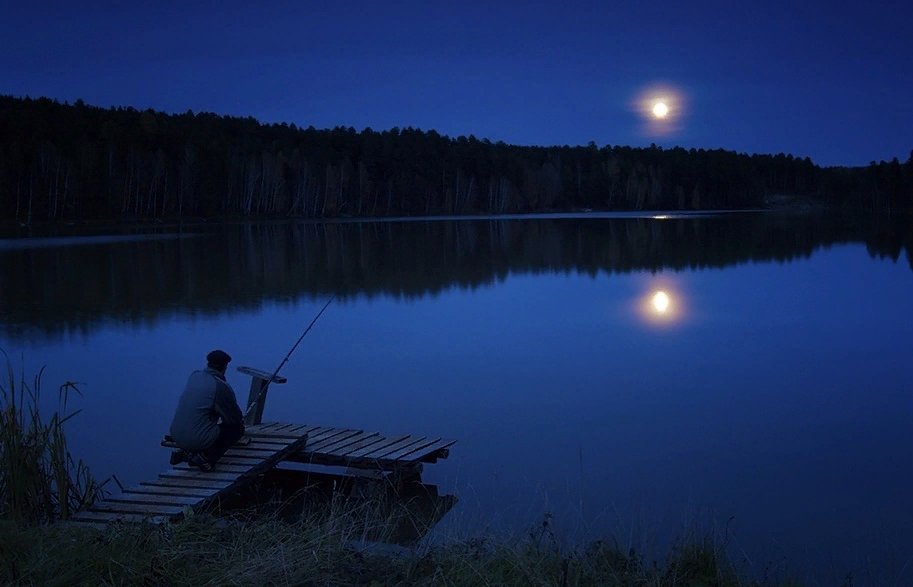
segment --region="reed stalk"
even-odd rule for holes
[[[6,360],[6,374],[0,381],[0,517],[27,524],[46,523],[68,518],[74,512],[93,501],[103,491],[103,484],[96,481],[84,461],[74,459],[68,448],[64,425],[80,411],[67,412],[70,393],[81,393],[75,383],[67,382],[59,387],[56,410],[47,418],[41,414],[41,389],[44,366],[29,382],[22,367],[17,373],[5,352],[0,351]]]

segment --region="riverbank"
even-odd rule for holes
[[[359,541],[365,526],[353,518],[357,510],[347,510],[287,523],[269,515],[228,522],[207,516],[197,516],[178,523],[161,526],[116,524],[103,530],[64,524],[34,527],[18,526],[10,522],[0,523],[0,583],[12,585],[68,584],[179,585],[222,584],[427,585],[709,585],[732,586],[789,584],[755,580],[740,576],[719,546],[707,537],[680,544],[662,561],[645,561],[637,552],[626,552],[609,542],[596,542],[580,549],[560,548],[546,521],[519,539],[499,541],[480,537],[454,541],[444,546],[424,546],[392,552]]]

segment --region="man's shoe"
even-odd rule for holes
[[[208,472],[213,471],[214,465],[207,460],[202,454],[196,453],[192,453],[187,460],[188,463],[196,467],[204,472]]]
[[[172,466],[176,465],[187,460],[187,456],[186,452],[181,449],[177,449],[171,453],[169,461]]]

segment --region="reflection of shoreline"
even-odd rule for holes
[[[743,214],[782,213],[781,209],[710,209],[706,210],[657,210],[623,211],[577,210],[555,212],[543,212],[508,214],[353,217],[342,217],[321,219],[286,217],[281,218],[252,220],[244,218],[173,220],[143,221],[128,225],[121,224],[113,225],[108,221],[45,225],[17,228],[0,226],[0,246],[5,242],[19,242],[29,239],[74,238],[91,238],[133,235],[139,237],[180,235],[211,230],[215,227],[237,226],[252,224],[345,224],[407,222],[530,220],[569,219],[614,219],[637,218],[645,219],[668,218],[696,218]]]
[[[111,320],[143,324],[177,314],[218,313],[257,308],[265,303],[334,294],[342,298],[381,295],[406,298],[434,295],[453,287],[483,287],[513,274],[579,272],[587,275],[720,268],[750,261],[785,262],[811,255],[816,249],[839,243],[864,242],[871,254],[898,258],[904,249],[913,257],[913,239],[905,226],[868,218],[865,224],[815,215],[741,214],[687,216],[660,220],[627,216],[608,219],[586,215],[514,220],[466,219],[456,222],[400,222],[264,223],[206,227],[206,232],[186,232],[201,238],[176,238],[173,232],[139,238],[129,235],[91,242],[92,246],[46,246],[0,250],[0,283],[15,285],[0,288],[0,333],[13,340],[61,336],[72,330],[88,332]]]
[[[163,234],[110,235],[45,237],[38,237],[7,239],[0,239],[0,252],[8,251],[52,247],[64,247],[111,244],[152,240],[164,240],[190,237],[194,235],[184,234],[167,233]]]

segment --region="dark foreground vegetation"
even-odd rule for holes
[[[523,147],[469,137],[450,138],[431,131],[409,128],[378,131],[338,127],[332,130],[303,129],[291,124],[262,125],[254,119],[188,112],[179,115],[129,108],[101,109],[78,101],[72,106],[47,99],[0,98],[0,221],[30,224],[66,221],[189,219],[212,217],[299,217],[314,218],[516,213],[561,210],[728,209],[765,207],[776,196],[789,195],[817,205],[860,208],[882,212],[913,207],[913,154],[904,164],[896,159],[862,168],[821,168],[808,159],[787,155],[747,155],[723,150],[583,146]]]
[[[102,531],[68,525],[21,527],[0,521],[0,580],[5,584],[38,585],[52,584],[183,585],[252,585],[275,584],[302,585],[475,585],[710,586],[743,586],[776,584],[745,579],[734,570],[720,549],[705,539],[676,547],[664,562],[648,563],[636,554],[599,541],[579,550],[562,549],[540,529],[516,540],[460,540],[441,547],[427,547],[384,553],[358,542],[351,515],[337,512],[290,523],[268,517],[226,522],[203,516],[160,527],[145,525],[113,525]]]
[[[39,375],[30,384],[7,363],[8,377],[0,385],[3,434],[0,443],[0,583],[7,585],[161,585],[240,584],[402,585],[425,584],[456,585],[759,585],[738,575],[720,543],[702,534],[682,542],[661,562],[648,562],[636,553],[601,541],[578,549],[562,547],[552,531],[549,515],[533,530],[517,538],[495,540],[478,538],[447,541],[445,545],[393,550],[370,546],[364,539],[381,540],[391,518],[377,517],[371,500],[295,498],[302,505],[295,517],[270,502],[226,517],[191,515],[179,523],[157,526],[141,524],[114,524],[102,529],[66,523],[70,513],[88,501],[102,489],[82,462],[75,462],[66,447],[63,428],[68,418],[55,413],[47,420],[38,412]]]

